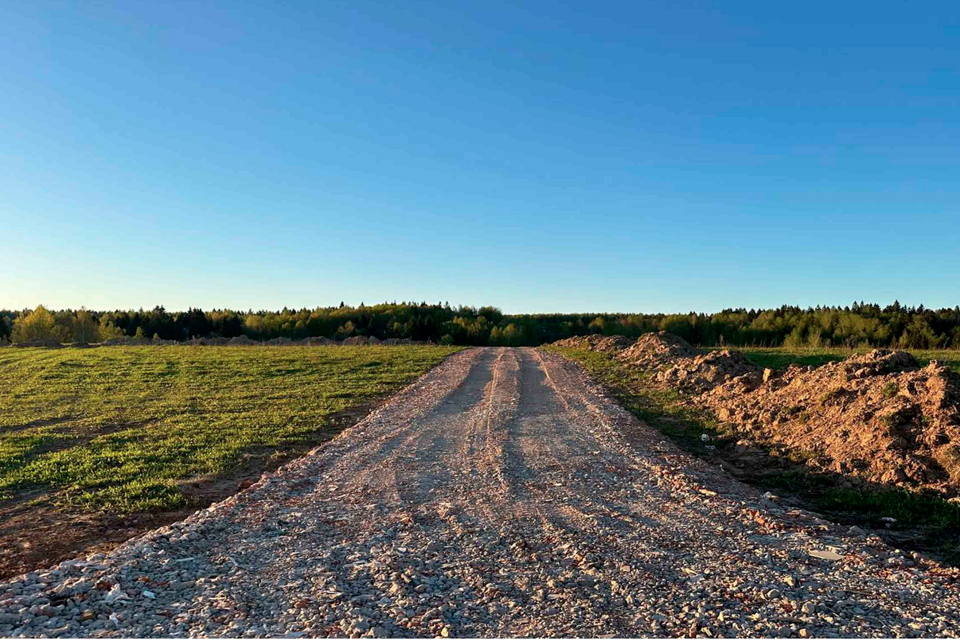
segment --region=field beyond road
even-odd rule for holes
[[[427,346],[353,347],[143,347],[75,349],[0,349],[0,549],[0,575],[8,575],[58,553],[77,551],[99,536],[122,540],[143,527],[159,523],[153,515],[198,507],[235,492],[239,484],[303,452],[359,419],[376,401],[419,376],[458,348]],[[58,532],[52,541],[47,531]]]

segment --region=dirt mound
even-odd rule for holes
[[[219,337],[205,337],[197,339],[191,341],[191,344],[195,344],[205,346],[224,346],[230,343],[227,338]]]
[[[910,354],[899,351],[876,350],[814,369],[795,366],[780,374],[765,370],[760,384],[745,376],[729,381],[700,396],[696,401],[712,408],[719,418],[762,440],[772,441],[811,455],[809,465],[873,481],[913,488],[928,487],[953,495],[960,495],[960,376],[934,362],[922,369]]]
[[[557,341],[551,345],[578,349],[584,349],[609,353],[614,353],[619,352],[633,344],[633,340],[625,336],[618,335],[608,336],[597,334],[593,334],[585,336],[575,336]]]
[[[138,346],[149,345],[158,346],[176,345],[183,344],[175,340],[153,339],[148,339],[144,337],[138,337],[122,336],[108,339],[102,342],[100,346]]]
[[[843,362],[843,369],[849,377],[868,377],[883,374],[916,369],[920,366],[917,360],[909,353],[897,350],[875,349],[865,354],[854,355]]]
[[[255,346],[261,344],[257,341],[255,341],[245,335],[241,335],[229,339],[228,343],[227,341],[228,346]]]
[[[735,378],[740,378],[740,384],[755,387],[762,382],[760,369],[740,352],[727,350],[713,351],[693,357],[680,358],[671,365],[667,365],[657,373],[657,380],[662,383],[672,385],[691,392],[699,393],[713,388]]]
[[[635,366],[652,369],[659,368],[667,364],[671,364],[683,358],[692,358],[702,353],[680,337],[670,333],[661,331],[657,333],[649,333],[642,336],[631,346],[620,353],[617,358],[621,361]]]
[[[48,338],[50,339],[33,339],[22,342],[13,343],[13,347],[22,348],[40,347],[51,348],[60,348],[64,346],[56,339]]]
[[[343,340],[341,344],[344,346],[363,346],[380,344],[380,340],[374,336],[366,337],[368,336],[353,336]]]
[[[289,338],[285,337],[279,337],[272,339],[265,342],[266,346],[294,346],[294,341]]]
[[[303,340],[301,344],[305,346],[325,346],[334,345],[337,343],[335,341],[329,338],[322,336],[317,336],[315,337],[310,337]]]

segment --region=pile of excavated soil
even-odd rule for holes
[[[582,349],[607,353],[614,353],[619,352],[633,344],[634,341],[627,337],[619,335],[607,336],[599,334],[592,334],[585,336],[575,336],[557,341],[551,344],[554,346]]]
[[[872,482],[911,488],[929,488],[951,495],[960,495],[960,376],[934,362],[922,369],[914,357],[903,351],[876,350],[817,368],[793,366],[783,373],[760,369],[740,352],[728,350],[701,352],[673,334],[647,334],[617,356],[619,361],[651,371],[661,385],[682,390],[696,405],[705,406],[739,432],[755,440],[769,442],[809,455],[808,465]]]
[[[809,465],[878,482],[913,488],[931,488],[953,495],[960,494],[960,376],[934,362],[922,369],[912,355],[901,351],[877,350],[814,369],[794,366],[779,375],[767,369],[762,375],[747,373],[700,395],[696,401],[713,409],[719,418],[760,439],[777,442],[789,448],[814,454]]]
[[[151,339],[125,336],[108,339],[102,342],[100,346],[143,346],[148,345],[153,346],[162,345],[178,345],[185,344],[175,340]]]
[[[702,353],[680,337],[663,331],[658,333],[651,333],[643,335],[631,346],[620,353],[617,359],[628,364],[648,369],[658,369],[667,364],[673,364],[683,358],[693,358]]]
[[[260,344],[259,342],[251,339],[245,335],[241,335],[229,339],[228,346],[256,346]]]
[[[26,341],[15,343],[12,346],[19,348],[44,347],[47,348],[60,348],[64,346],[57,340],[52,338],[50,339],[33,339]]]
[[[374,336],[366,337],[368,336],[353,336],[343,340],[341,344],[344,346],[358,346],[375,345],[380,344],[380,340]]]
[[[760,369],[739,351],[722,350],[709,352],[693,357],[680,358],[670,365],[665,365],[657,374],[657,381],[694,393],[701,393],[736,378],[747,375],[746,380],[750,380],[756,384],[760,382]]]
[[[290,346],[294,345],[294,341],[289,338],[285,337],[279,337],[266,341],[266,346]]]

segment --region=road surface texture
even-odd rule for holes
[[[460,352],[410,386],[358,425],[238,495],[175,524],[130,541],[110,554],[61,563],[57,568],[0,584],[0,635],[137,636],[601,636],[904,636],[957,635],[960,599],[954,571],[895,553],[875,538],[830,525],[808,513],[786,510],[717,470],[690,457],[619,407],[577,366],[555,355],[530,349],[488,348]]]

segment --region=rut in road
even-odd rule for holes
[[[65,604],[51,628],[22,619],[12,622],[13,633],[130,636],[187,634],[249,636],[296,634],[365,636],[722,635],[958,635],[956,572],[900,556],[877,540],[859,537],[803,511],[786,511],[720,471],[686,455],[608,398],[576,364],[535,349],[485,348],[457,353],[340,437],[266,477],[245,492],[186,520],[131,542],[89,567],[65,563],[41,590],[28,581],[0,584],[0,615],[30,607],[30,598],[81,591],[87,599]],[[118,584],[131,601],[107,603],[104,593],[89,584]],[[141,595],[145,583],[156,597]]]

